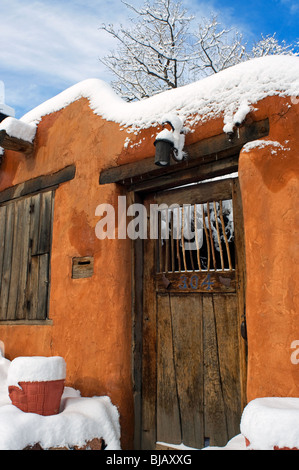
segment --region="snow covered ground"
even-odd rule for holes
[[[42,358],[36,357],[34,361],[30,361],[31,358],[18,358],[11,362],[2,356],[0,350],[0,450],[20,450],[38,443],[44,448],[84,446],[86,442],[95,438],[103,438],[107,446],[105,450],[121,450],[120,439],[119,415],[117,409],[111,402],[108,396],[87,398],[80,396],[80,392],[70,387],[65,387],[61,402],[60,412],[56,415],[48,416],[43,416],[33,413],[24,413],[12,404],[8,394],[8,384],[16,383],[21,373],[22,379],[34,380],[33,374],[40,373],[39,365],[43,364]],[[208,447],[203,450],[246,450],[244,437],[240,435],[229,441],[225,447]],[[54,357],[50,364],[58,365],[58,373],[64,375],[63,364]],[[44,379],[56,379],[48,374],[53,374],[54,367],[50,367],[46,376],[45,368],[42,372]],[[175,449],[182,451],[196,450],[182,445],[170,445]],[[21,365],[28,365],[26,373]]]
[[[246,450],[246,444],[244,436],[240,434],[231,439],[224,447],[219,447],[213,446],[207,447],[201,450],[229,450],[227,451],[236,450]]]
[[[89,441],[95,438],[104,439],[106,446],[106,450],[121,450],[119,416],[118,410],[107,396],[97,397],[81,397],[80,392],[70,387],[65,387],[61,402],[60,411],[57,415],[43,416],[33,413],[25,413],[12,404],[8,394],[8,383],[17,381],[19,372],[24,378],[24,371],[20,366],[24,362],[30,365],[29,358],[17,358],[15,364],[2,356],[0,350],[0,450],[21,450],[38,442],[43,449],[62,447],[71,448],[76,446],[81,448]],[[224,447],[209,446],[201,450],[244,450],[248,449],[263,450],[272,450],[276,447],[281,448],[299,448],[299,398],[285,397],[266,397],[253,400],[244,408],[240,424],[240,434],[231,439]],[[26,373],[28,377],[32,377],[32,373],[38,371],[42,358],[37,357],[32,366],[28,367]],[[54,357],[50,364],[49,373],[53,375],[54,365],[58,365],[58,374],[64,374],[63,362],[56,361]],[[161,442],[157,444],[182,451],[192,451],[201,449],[192,449],[183,445],[174,445]],[[246,447],[245,436],[249,440],[250,446]]]

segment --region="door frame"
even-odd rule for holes
[[[245,121],[240,128],[228,137],[224,132],[195,142],[185,146],[187,157],[183,162],[170,162],[169,167],[156,167],[154,155],[135,161],[102,169],[99,175],[99,184],[104,185],[113,183],[118,185],[126,196],[128,205],[135,203],[142,203],[144,196],[158,190],[167,189],[186,184],[194,183],[220,176],[227,175],[238,170],[239,153],[246,143],[268,136],[270,131],[269,118],[258,121]],[[134,445],[136,450],[140,448],[141,424],[141,368],[142,350],[141,339],[143,311],[142,304],[143,250],[142,240],[134,240],[132,244],[131,256],[132,302],[132,374],[134,401],[135,421]],[[244,250],[244,262],[242,273],[245,300],[246,281],[245,254]],[[244,233],[239,236],[244,247]],[[241,197],[239,199],[242,210]]]
[[[134,432],[134,449],[150,448],[154,438],[148,429],[146,434],[142,429],[143,425],[142,412],[142,384],[143,338],[145,333],[144,328],[144,317],[148,314],[144,310],[143,299],[144,250],[143,246],[144,240],[138,239],[132,242],[132,329],[132,372],[134,396],[134,411],[135,415]],[[238,210],[234,213],[235,235],[235,243],[237,247],[236,271],[237,275],[238,306],[239,318],[241,324],[241,318],[245,319],[246,266],[245,257],[244,230],[242,204],[240,188],[238,178],[234,178],[232,191],[233,205]],[[241,369],[242,378],[241,379],[242,388],[241,393],[241,399],[242,407],[246,406],[247,352],[247,345],[239,334],[239,346],[241,361],[244,365]],[[162,189],[158,187],[156,192],[154,188],[149,191],[138,191],[138,187],[127,193],[127,201],[128,205],[135,203],[143,204],[144,200]],[[178,173],[178,177],[172,181],[172,187],[175,188],[180,184],[180,177]],[[210,184],[199,180],[198,183],[206,187]],[[147,435],[147,440],[142,436]],[[150,354],[150,350],[146,353]]]

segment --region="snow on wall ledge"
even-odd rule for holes
[[[35,108],[22,117],[21,121],[31,124],[38,124],[42,117],[64,108],[73,102],[82,98],[88,99],[93,112],[107,120],[115,122],[126,128],[131,128],[132,132],[160,124],[165,114],[170,113],[178,115],[190,126],[199,121],[204,121],[224,115],[224,124],[227,125],[230,121],[230,117],[235,118],[240,114],[244,115],[244,108],[248,112],[252,105],[268,96],[299,96],[299,57],[293,56],[267,56],[242,63],[194,83],[175,89],[167,91],[141,101],[127,103],[115,94],[110,85],[98,79],[90,79],[82,81]]]
[[[16,137],[24,140],[28,142],[33,143],[36,132],[36,126],[33,124],[20,121],[12,117],[6,117],[2,122],[0,126],[0,130],[5,130],[7,134],[11,137]]]

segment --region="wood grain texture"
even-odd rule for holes
[[[144,449],[154,449],[157,441],[172,444],[183,443],[189,447],[202,448],[207,441],[211,445],[222,446],[239,431],[240,420],[244,404],[246,365],[243,341],[240,334],[240,319],[243,314],[244,304],[244,260],[242,238],[243,223],[236,180],[228,180],[201,187],[185,188],[158,194],[147,199],[147,203],[155,201],[168,203],[175,201],[174,192],[178,195],[182,203],[204,202],[206,196],[213,202],[215,196],[224,195],[233,200],[235,221],[238,225],[235,249],[238,253],[236,269],[214,271],[158,272],[160,267],[165,267],[165,259],[169,261],[166,266],[173,266],[173,258],[170,239],[168,249],[164,243],[164,254],[156,240],[144,240],[144,265],[143,294],[144,326],[142,335],[143,353],[142,399],[143,421],[143,435],[142,440]],[[207,231],[211,230],[207,219]]]
[[[54,190],[16,199],[0,207],[0,321],[19,321],[46,320],[48,313],[48,296],[50,280],[50,257],[52,232],[53,204]]]

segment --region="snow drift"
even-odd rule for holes
[[[225,123],[229,123],[232,115],[233,123],[237,124],[242,121],[253,105],[268,96],[299,96],[299,58],[295,56],[276,55],[253,59],[229,68],[191,84],[164,92],[143,100],[129,103],[122,100],[107,83],[98,79],[90,79],[82,81],[43,103],[22,117],[23,122],[37,124],[43,116],[59,110],[82,98],[88,99],[90,106],[94,113],[109,121],[113,121],[133,131],[161,124],[166,114],[178,114],[186,125],[186,119],[190,126],[197,121],[203,121],[223,115]]]
[[[75,446],[82,447],[89,441],[95,438],[104,439],[106,446],[106,450],[120,450],[120,435],[119,414],[117,409],[112,403],[108,396],[96,397],[81,397],[79,391],[69,387],[65,387],[61,402],[60,411],[57,415],[45,416],[33,413],[26,413],[12,405],[8,393],[8,383],[14,380],[18,371],[14,370],[10,373],[11,362],[0,355],[0,450],[20,450],[38,443],[45,449],[59,447],[71,448]],[[50,367],[46,375],[51,376],[55,368],[55,377],[59,369],[63,376],[64,371],[63,364],[60,360],[60,367]],[[43,361],[37,358],[34,371],[31,364],[27,372],[27,378],[34,372],[34,376],[38,367]],[[17,362],[22,363],[23,359]]]

